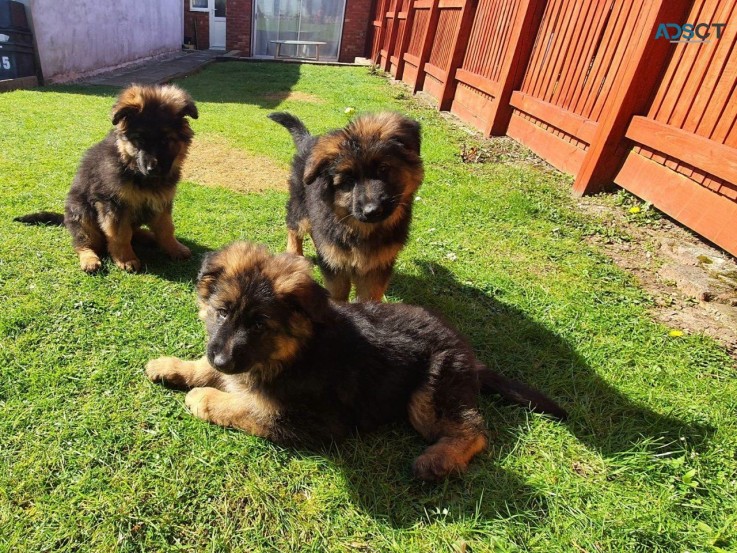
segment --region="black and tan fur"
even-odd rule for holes
[[[281,444],[312,446],[343,438],[355,430],[366,432],[391,421],[405,419],[431,444],[414,462],[414,472],[420,479],[435,480],[464,470],[471,459],[487,447],[487,431],[477,405],[480,391],[496,392],[512,400],[562,418],[566,412],[541,393],[488,369],[476,358],[466,341],[454,330],[423,308],[401,304],[332,302],[327,292],[312,279],[310,263],[303,257],[288,253],[272,256],[264,247],[240,241],[206,257],[197,282],[200,310],[209,334],[206,356],[195,362],[166,357],[149,362],[146,369],[149,379],[189,390],[185,402],[195,416],[219,425],[234,427]]]
[[[396,258],[408,238],[414,195],[423,180],[423,167],[420,155],[420,124],[396,113],[386,112],[358,117],[344,128],[316,137],[312,136],[298,119],[286,113],[272,113],[268,117],[290,130],[297,148],[290,179],[290,196],[287,207],[288,252],[301,255],[303,238],[308,232],[313,239],[326,285],[334,300],[343,301],[348,299],[352,284],[356,286],[356,299],[381,301],[390,279]]]
[[[141,263],[132,247],[132,241],[155,243],[174,260],[190,258],[190,250],[175,239],[172,218],[172,205],[181,171],[193,134],[186,117],[198,118],[197,109],[191,97],[174,85],[154,86],[132,85],[121,92],[112,111],[112,121],[115,127],[103,140],[90,148],[83,157],[66,200],[64,215],[47,212],[36,213],[14,219],[29,224],[64,224],[72,236],[73,246],[79,257],[81,268],[87,272],[97,271],[101,265],[101,258],[107,250],[117,266],[128,271],[139,271]],[[141,228],[145,224],[150,231]]]

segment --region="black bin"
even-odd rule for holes
[[[25,31],[30,31],[30,26],[26,14],[25,6],[20,2],[12,0],[0,0],[0,29],[9,29]]]
[[[25,5],[13,0],[0,0],[0,80],[12,79],[31,76],[35,76],[35,59],[33,45],[33,38],[26,15]]]
[[[33,46],[24,46],[21,44],[15,44],[4,42],[0,44],[0,81],[7,79],[16,79],[20,77],[33,77],[36,73],[36,65],[34,61],[33,50]]]

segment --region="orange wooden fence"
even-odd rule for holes
[[[417,91],[424,91],[437,99],[439,110],[449,110],[489,135],[508,135],[524,143],[559,169],[575,175],[574,190],[580,194],[597,192],[615,182],[646,200],[737,256],[737,4],[732,0],[498,0],[378,0],[372,56],[375,62]],[[725,23],[722,36],[700,44],[687,43],[673,44],[665,38],[655,39],[660,23]]]
[[[626,138],[634,144],[614,178],[615,182],[657,206],[662,210],[737,256],[737,86],[737,4],[732,0],[696,0],[687,20],[703,19],[727,22],[722,38],[705,45],[681,44],[676,45],[647,113],[633,117],[626,130]]]

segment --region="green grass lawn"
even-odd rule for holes
[[[391,108],[421,120],[426,176],[417,201],[411,239],[400,257],[387,299],[434,307],[467,334],[482,359],[494,368],[538,386],[570,409],[571,419],[563,425],[487,398],[482,407],[493,435],[490,450],[476,458],[465,476],[434,486],[413,481],[409,466],[424,444],[405,424],[353,439],[326,452],[294,451],[195,419],[185,411],[183,395],[147,382],[142,371],[147,360],[165,354],[191,358],[202,355],[206,335],[196,315],[193,285],[201,254],[236,239],[252,239],[281,251],[285,242],[284,191],[246,195],[183,181],[173,210],[179,238],[196,252],[192,261],[176,265],[143,250],[145,274],[125,274],[106,261],[105,272],[91,277],[81,271],[64,229],[20,226],[10,219],[40,209],[60,210],[81,154],[107,132],[115,90],[93,87],[54,87],[0,94],[0,431],[0,551],[393,551],[397,552],[490,551],[725,551],[737,549],[737,383],[733,362],[719,345],[697,334],[675,337],[648,317],[649,297],[585,238],[605,230],[599,220],[576,210],[568,178],[524,164],[462,164],[458,155],[461,143],[476,139],[364,69],[232,62],[215,65],[179,83],[197,99],[201,118],[192,124],[198,136],[224,139],[232,146],[287,166],[294,150],[287,132],[264,117],[274,109],[292,111],[316,133],[346,124],[345,106],[364,111]],[[267,100],[263,95],[289,89],[319,96],[325,103]]]

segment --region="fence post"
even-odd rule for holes
[[[438,108],[441,111],[446,111],[450,109],[457,85],[455,77],[457,68],[462,64],[467,48],[478,0],[466,0],[463,4],[458,31],[454,37],[451,49],[451,55],[445,81],[443,85],[439,99]]]
[[[611,184],[622,162],[626,152],[624,143],[626,130],[634,115],[644,114],[660,81],[662,73],[674,49],[667,39],[654,39],[659,23],[680,23],[684,21],[694,0],[652,0],[642,22],[640,35],[635,43],[629,49],[624,61],[625,71],[608,109],[604,113],[597,126],[596,131],[576,177],[573,187],[575,195],[593,194],[602,190]]]
[[[413,88],[413,94],[418,92],[423,86],[425,77],[424,66],[429,59],[438,24],[440,12],[439,5],[439,0],[430,0],[431,4],[428,25],[423,39],[421,52],[419,58],[419,64],[417,70],[417,76]]]
[[[510,34],[510,45],[506,52],[504,61],[501,68],[495,104],[488,116],[486,127],[484,131],[486,135],[499,136],[505,135],[513,112],[513,108],[510,103],[512,92],[520,87],[535,43],[546,4],[546,0],[522,0],[513,28]]]

